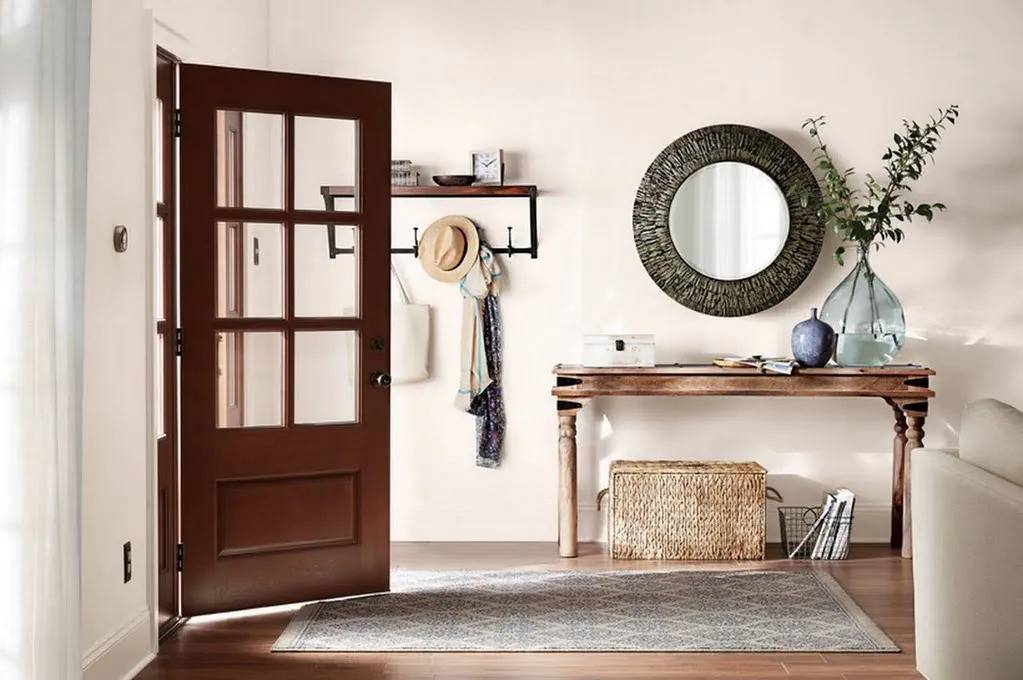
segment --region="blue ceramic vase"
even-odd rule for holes
[[[831,326],[817,318],[817,308],[812,308],[810,318],[795,325],[792,332],[791,344],[793,357],[802,367],[822,367],[826,365],[832,356],[835,340],[835,333]]]

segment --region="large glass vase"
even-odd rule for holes
[[[871,267],[868,248],[859,248],[855,269],[830,293],[821,310],[820,318],[831,326],[836,334],[835,361],[842,366],[883,366],[891,362],[901,349],[904,341],[906,328],[903,308],[897,297],[876,274]]]

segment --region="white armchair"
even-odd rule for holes
[[[917,668],[928,680],[1020,680],[1023,676],[1023,412],[991,399],[970,403],[964,413],[960,434],[960,450],[916,449],[911,456],[911,498],[913,525],[916,650]]]

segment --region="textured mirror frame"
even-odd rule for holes
[[[698,312],[716,316],[746,316],[773,307],[793,293],[810,273],[820,253],[824,235],[824,223],[816,216],[822,200],[820,189],[810,168],[796,152],[782,140],[765,131],[748,126],[729,124],[709,126],[687,133],[662,150],[648,168],[637,191],[633,212],[634,240],[641,260],[649,275],[662,290],[681,304]],[[746,163],[762,170],[777,183],[786,199],[789,211],[789,232],[785,243],[776,259],[762,271],[744,279],[722,280],[706,276],[688,265],[674,245],[669,226],[669,210],[676,192],[688,177],[704,166],[723,161]]]

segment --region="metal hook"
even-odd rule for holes
[[[413,227],[414,235],[412,253],[415,258],[418,258],[418,250],[419,246],[418,237],[418,227]]]
[[[513,255],[513,251],[512,236],[513,226],[507,226],[508,234],[508,252],[507,254],[509,258]]]

